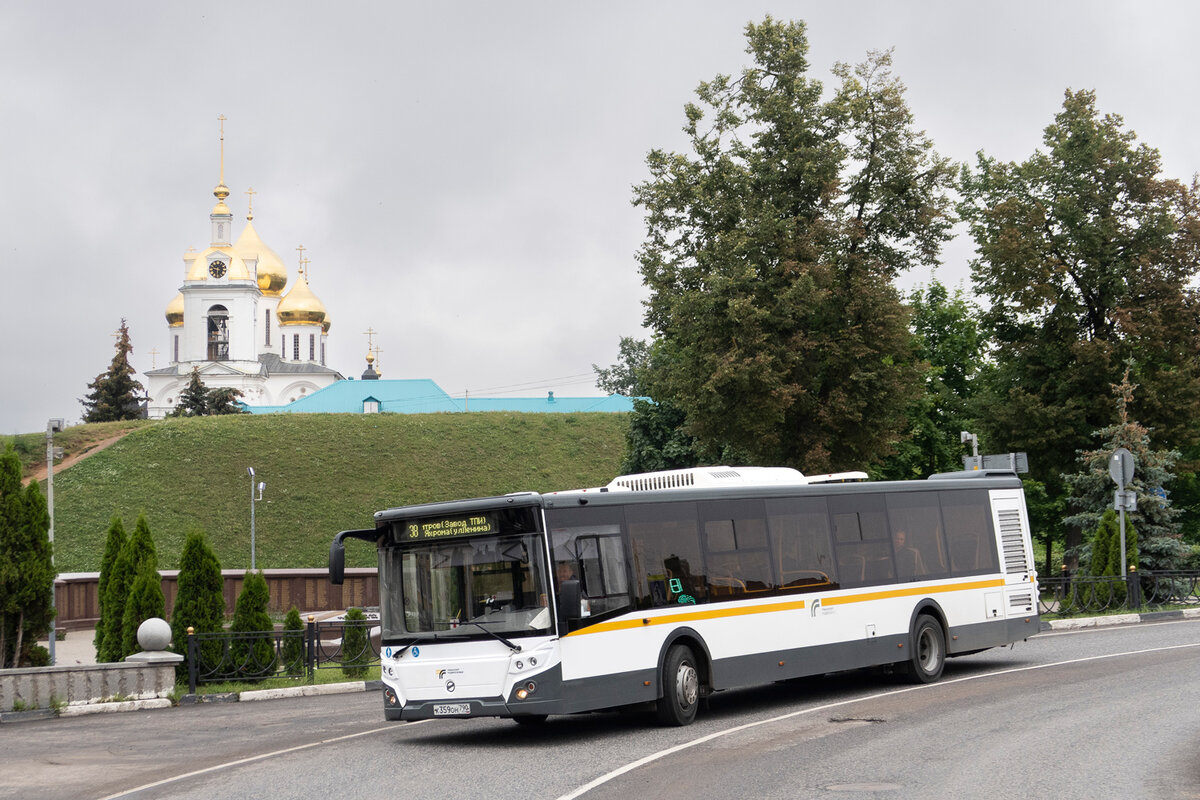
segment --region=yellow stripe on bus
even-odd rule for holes
[[[664,614],[656,616],[617,620],[610,622],[600,623],[569,634],[571,636],[646,627],[652,625],[671,624],[779,611],[804,609],[805,604],[803,600],[763,605],[708,608],[704,610]]]
[[[992,579],[990,580],[956,584],[946,584],[938,586],[926,586],[910,587],[858,594],[827,597],[820,599],[823,606],[848,604],[876,600],[927,594],[988,588],[1003,587],[1004,579]]]
[[[799,610],[805,608],[805,600],[747,606],[721,607],[678,613],[669,613],[645,617],[629,618],[596,624],[568,634],[574,636],[646,627],[654,625],[671,624],[791,610]],[[927,586],[917,586],[873,592],[818,598],[823,606],[839,605],[918,595],[1001,587],[1005,584],[1003,579],[990,579],[985,581]]]

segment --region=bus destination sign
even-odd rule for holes
[[[462,536],[497,533],[497,529],[491,516],[483,515],[412,521],[404,523],[403,541],[412,541],[448,538]]]

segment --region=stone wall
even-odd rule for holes
[[[166,697],[175,687],[175,670],[173,664],[113,663],[109,664],[10,669],[0,670],[0,712],[51,708],[55,705],[80,705],[116,699],[129,700],[141,700]]]

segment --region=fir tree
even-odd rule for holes
[[[94,638],[94,645],[98,654],[104,650],[104,636],[106,629],[106,592],[115,563],[127,541],[127,537],[120,517],[114,514],[110,522],[100,568],[97,594],[99,615]]]
[[[141,384],[132,377],[137,373],[129,362],[129,355],[133,350],[126,321],[122,318],[113,359],[108,370],[95,378],[88,386],[90,393],[79,402],[85,407],[84,422],[103,422],[143,418],[145,414],[143,405],[148,399]]]
[[[1077,526],[1084,531],[1096,529],[1107,508],[1112,508],[1114,486],[1109,473],[1109,464],[1116,449],[1123,447],[1129,450],[1135,460],[1135,474],[1127,489],[1136,492],[1138,509],[1127,513],[1131,524],[1137,525],[1140,537],[1139,556],[1142,563],[1130,562],[1142,569],[1157,570],[1177,568],[1186,551],[1180,540],[1177,518],[1180,512],[1170,504],[1169,494],[1164,488],[1174,477],[1171,470],[1179,455],[1178,451],[1159,451],[1150,449],[1150,430],[1132,419],[1131,412],[1136,384],[1131,383],[1128,368],[1121,382],[1112,387],[1116,400],[1118,422],[1095,433],[1106,440],[1101,449],[1080,453],[1079,460],[1084,469],[1078,474],[1062,476],[1071,493],[1071,506],[1076,512],[1062,521],[1066,526]]]
[[[225,605],[221,567],[217,557],[209,546],[203,532],[193,531],[188,534],[180,557],[178,585],[171,617],[173,651],[187,657],[187,628],[192,627],[196,633],[213,633],[222,631],[225,617]],[[221,647],[218,641],[202,643],[200,658],[206,669],[213,669],[220,657]],[[186,672],[186,664],[180,664],[176,672]]]
[[[230,652],[234,668],[241,679],[261,678],[270,674],[274,670],[273,624],[267,611],[269,600],[269,588],[261,572],[253,573],[246,571],[243,587],[236,601],[234,614],[230,629],[232,637]]]
[[[193,367],[190,375],[188,384],[180,394],[179,401],[171,416],[202,416],[206,414],[208,405],[208,391],[201,379],[198,367]]]

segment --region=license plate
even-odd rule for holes
[[[464,703],[459,704],[435,704],[433,708],[433,712],[435,716],[461,716],[470,714],[470,704]]]

